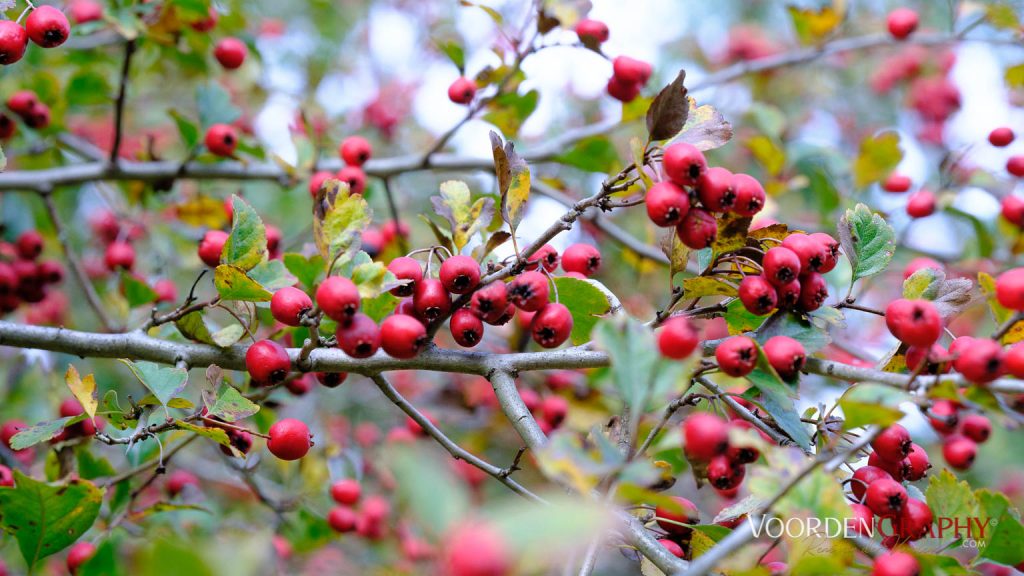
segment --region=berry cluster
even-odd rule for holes
[[[739,487],[745,475],[745,465],[757,461],[761,454],[754,446],[743,444],[734,444],[730,442],[730,429],[753,430],[753,426],[748,422],[739,418],[729,421],[709,413],[700,412],[689,415],[683,423],[682,428],[685,455],[690,461],[701,463],[707,480],[720,496],[731,499],[738,493]]]
[[[705,157],[699,149],[687,143],[675,143],[666,148],[662,160],[662,170],[665,180],[654,185],[647,192],[645,202],[648,215],[652,222],[661,227],[675,227],[679,239],[687,246],[693,249],[701,249],[709,246],[717,239],[718,225],[713,213],[731,212],[747,217],[757,214],[764,206],[766,195],[762,185],[754,178],[745,174],[735,174],[722,167],[708,168]]]
[[[733,336],[720,344],[715,351],[716,360],[721,371],[732,377],[742,377],[748,375],[756,367],[759,356],[757,342],[746,336]],[[763,345],[763,351],[770,366],[785,380],[792,380],[796,378],[806,362],[806,351],[800,342],[788,336],[780,335],[769,338]]]
[[[339,533],[355,532],[362,537],[372,540],[379,540],[385,535],[386,523],[390,515],[390,505],[384,497],[374,496],[362,498],[362,489],[360,483],[354,479],[343,479],[332,484],[330,488],[330,496],[336,504],[329,512],[327,516],[327,522],[332,529]],[[354,507],[362,501],[359,509]]]
[[[24,124],[31,129],[40,130],[47,128],[51,120],[51,114],[49,106],[39,100],[38,95],[32,90],[22,90],[16,92],[9,97],[6,103],[8,109],[14,114],[21,119]],[[0,139],[10,138],[17,131],[17,124],[6,114],[0,113]]]
[[[624,103],[631,102],[639,96],[642,89],[651,77],[653,70],[649,63],[626,56],[618,56],[613,61],[613,76],[608,80],[607,91],[610,96]]]
[[[760,265],[761,274],[748,274],[741,280],[738,292],[740,300],[748,312],[758,315],[766,315],[777,309],[793,309],[808,313],[818,309],[828,297],[828,285],[823,275],[833,269],[837,262],[839,244],[835,239],[824,233],[805,234],[795,233],[786,237],[779,246],[773,247],[764,252]]]
[[[42,5],[33,8],[26,19],[24,27],[19,22],[8,20],[0,20],[0,65],[8,65],[18,62],[24,56],[29,40],[43,48],[51,48],[59,46],[65,42],[70,35],[70,24],[64,13],[52,6]]]
[[[372,146],[368,140],[360,136],[352,136],[345,139],[338,148],[338,154],[346,165],[335,174],[325,171],[319,171],[312,175],[309,182],[309,193],[314,199],[325,181],[331,178],[335,178],[347,184],[351,193],[362,194],[366,185],[366,177],[362,167],[372,156],[373,151]],[[362,243],[367,244],[365,237]]]
[[[37,305],[51,296],[50,287],[61,282],[64,275],[64,270],[61,264],[55,261],[39,259],[44,247],[43,237],[35,229],[21,233],[13,243],[0,242],[0,312],[7,313],[14,311],[23,303]]]

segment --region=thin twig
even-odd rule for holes
[[[120,76],[118,92],[114,107],[114,138],[109,158],[109,163],[114,164],[117,162],[120,152],[123,135],[123,124],[126,101],[127,86],[129,81],[130,70],[132,59],[136,49],[136,40],[132,39],[125,43],[124,56]]]

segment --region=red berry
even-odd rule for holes
[[[936,206],[936,199],[934,195],[930,190],[922,189],[910,196],[906,209],[908,215],[913,218],[921,218],[929,216],[934,213]]]
[[[899,462],[906,458],[911,451],[912,443],[909,432],[904,427],[897,423],[895,423],[882,430],[870,444],[879,457],[889,462],[894,463]]]
[[[526,270],[536,270],[538,261],[543,266],[546,271],[552,272],[558,267],[560,260],[559,254],[555,248],[549,244],[545,244],[539,248],[531,255],[527,258],[528,264]]]
[[[888,30],[893,37],[899,40],[903,40],[916,30],[918,23],[918,16],[917,12],[909,8],[902,7],[894,10],[888,14],[887,21]]]
[[[1024,227],[1024,198],[1013,195],[1003,196],[1001,203],[1001,214],[1007,221],[1016,226],[1020,227]]]
[[[534,341],[545,348],[556,348],[569,338],[573,325],[573,318],[568,308],[561,303],[548,303],[535,314],[531,323],[531,333]]]
[[[764,188],[758,180],[751,176],[741,173],[733,174],[732,186],[736,196],[733,211],[742,216],[751,217],[760,212],[764,207],[766,200],[766,194]]]
[[[866,492],[868,487],[877,480],[882,479],[887,479],[892,480],[891,475],[881,468],[869,465],[859,467],[854,473],[850,483],[851,491],[857,501],[862,501]]]
[[[986,442],[990,437],[992,428],[989,419],[982,415],[978,414],[970,414],[963,419],[961,429],[964,436],[979,444]]]
[[[403,359],[414,358],[429,341],[427,337],[426,329],[420,321],[410,315],[394,314],[384,319],[380,326],[380,345],[391,357]]]
[[[908,497],[906,490],[900,483],[891,479],[882,478],[874,481],[868,486],[865,496],[865,503],[875,515],[885,518],[893,518],[901,512],[906,504]]]
[[[776,290],[762,275],[748,275],[740,282],[738,294],[741,301],[747,311],[758,316],[762,316],[771,313],[776,307],[778,302]]]
[[[904,475],[905,479],[912,482],[922,479],[931,467],[928,454],[918,445],[912,443],[910,451],[906,459],[908,465]]]
[[[380,345],[380,331],[376,323],[368,316],[362,313],[355,313],[351,318],[341,322],[336,332],[336,336],[338,347],[351,357],[359,359],[373,356],[377,351]]]
[[[37,94],[33,91],[29,90],[20,90],[11,95],[8,99],[6,104],[11,111],[18,115],[23,117],[31,113],[32,110],[40,104]],[[13,23],[10,21],[0,21],[0,24],[5,23]],[[3,26],[0,26],[1,31]]]
[[[477,88],[476,83],[472,80],[465,77],[459,77],[448,87],[448,97],[454,103],[464,105],[470,104],[474,99]]]
[[[885,313],[887,327],[897,339],[911,346],[929,347],[939,339],[942,329],[942,320],[932,301],[918,300],[896,299],[887,306]]]
[[[681,545],[669,539],[659,539],[657,542],[663,546],[669,553],[679,558],[685,558],[685,552]]]
[[[210,6],[207,13],[207,17],[201,20],[194,21],[189,25],[192,29],[198,32],[207,32],[215,28],[220,16],[213,6]]]
[[[327,522],[334,531],[341,533],[347,533],[355,530],[358,522],[358,516],[354,510],[347,506],[341,505],[332,508],[329,512],[327,518]]]
[[[583,18],[576,23],[575,31],[581,42],[599,44],[606,42],[609,38],[610,34],[608,27],[604,22],[588,18]]]
[[[37,230],[29,230],[19,235],[15,243],[15,248],[19,257],[25,260],[34,260],[42,253],[44,246],[44,241],[42,236]]]
[[[762,263],[764,276],[771,283],[776,286],[783,286],[797,279],[801,272],[801,265],[800,260],[796,253],[789,249],[781,246],[776,246],[765,253]]]
[[[106,247],[104,261],[107,268],[112,271],[119,269],[131,270],[135,262],[135,251],[131,244],[124,242],[113,242]]]
[[[352,317],[358,310],[360,306],[360,298],[358,289],[354,283],[347,278],[336,276],[330,276],[323,281],[317,289],[315,296],[318,307],[329,317],[338,322],[343,322]]]
[[[15,134],[17,127],[13,119],[6,114],[0,112],[0,140],[5,140],[10,138]]]
[[[873,532],[874,516],[869,507],[862,504],[856,503],[850,503],[852,514],[846,519],[846,526],[849,531],[860,535],[870,537]]]
[[[1019,343],[1010,347],[1004,354],[1004,367],[1008,373],[1017,378],[1024,378],[1024,344]]]
[[[335,388],[344,382],[348,374],[343,372],[318,372],[314,374],[320,384],[328,388]]]
[[[625,104],[634,100],[639,96],[641,89],[641,84],[633,83],[623,81],[614,75],[608,82],[606,89],[609,95]]]
[[[824,274],[833,270],[838,261],[840,245],[838,241],[830,235],[821,232],[811,234],[809,237],[823,245],[826,250],[826,257],[817,271]]]
[[[988,137],[989,142],[994,146],[999,147],[1003,147],[1007,146],[1014,141],[1015,135],[1012,129],[1005,126],[995,128],[991,131]]]
[[[346,164],[352,166],[362,166],[372,155],[372,147],[368,140],[360,136],[352,136],[345,139],[339,147],[339,155]]]
[[[442,560],[442,573],[448,576],[508,576],[512,573],[514,561],[503,536],[488,524],[480,523],[464,523],[456,528],[448,537]]]
[[[725,454],[734,464],[746,464],[756,462],[760,456],[760,453],[758,449],[752,446],[746,445],[731,445]],[[757,430],[749,421],[738,419],[734,419],[729,422],[730,429],[751,430]],[[764,437],[763,433],[758,432]]]
[[[699,335],[686,318],[682,317],[674,317],[666,321],[657,336],[658,347],[662,355],[674,359],[684,359],[693,353],[699,343]]]
[[[333,483],[330,490],[331,496],[336,503],[344,505],[353,505],[359,500],[361,493],[361,485],[356,479],[343,479]]]
[[[917,499],[909,498],[903,510],[894,520],[895,527],[898,534],[902,540],[917,540],[927,535],[933,520],[933,515],[929,506],[925,503]]]
[[[483,323],[479,315],[470,308],[460,308],[454,312],[449,322],[450,332],[457,343],[461,346],[469,348],[476,346],[482,340],[484,329]]]
[[[423,275],[422,268],[419,262],[413,258],[406,256],[394,258],[388,266],[388,270],[399,280],[409,280],[410,282],[392,289],[391,294],[401,297],[407,297],[413,295],[417,283],[422,280]]]
[[[946,439],[943,445],[943,455],[947,463],[955,469],[963,471],[969,469],[975,460],[977,453],[977,444],[972,440],[964,436],[954,435]]]
[[[961,374],[970,382],[978,384],[984,384],[992,381],[1004,374],[1003,351],[1001,345],[993,340],[985,338],[975,338],[969,347],[963,350],[953,362],[954,369]]]
[[[244,42],[236,38],[230,37],[220,40],[215,46],[214,51],[214,55],[217,60],[225,69],[232,70],[236,69],[242,66],[246,58],[248,51],[247,47]]]
[[[871,576],[918,576],[921,570],[920,565],[916,559],[910,554],[904,552],[894,551],[890,551],[877,556],[874,560]]]
[[[313,444],[312,437],[306,424],[296,419],[287,418],[275,422],[268,431],[269,438],[267,445],[269,451],[279,459],[289,461],[299,459],[306,455]]]
[[[326,171],[318,171],[311,176],[309,183],[309,190],[311,197],[315,199],[323,184],[327,180],[334,177],[333,173]]]
[[[205,137],[205,143],[208,150],[214,155],[224,157],[231,157],[235,152],[238,142],[238,137],[236,129],[232,126],[225,124],[213,124],[207,131]]]
[[[929,422],[936,431],[942,434],[947,434],[955,431],[959,423],[958,408],[957,404],[949,400],[944,399],[940,399],[933,402],[928,414]]]
[[[996,296],[999,303],[1008,309],[1019,311],[1024,311],[1024,268],[1014,268],[1003,273],[997,278],[996,285]]]
[[[716,490],[730,490],[739,486],[745,475],[745,467],[734,462],[725,455],[720,455],[711,459],[708,465],[707,472],[708,481]]]
[[[440,281],[446,290],[454,294],[464,294],[473,290],[478,286],[480,278],[480,266],[473,258],[462,255],[455,255],[445,260],[440,267],[439,274]]]
[[[526,271],[506,285],[507,295],[507,300],[521,310],[529,312],[535,312],[547,305],[549,298],[548,280],[542,273],[534,271]]]
[[[1007,161],[1006,166],[1007,171],[1012,175],[1019,178],[1024,177],[1024,155],[1012,155]]]
[[[283,236],[281,230],[275,226],[268,224],[265,227],[265,235],[267,244],[267,248],[271,259],[274,259],[280,256],[279,249]]]
[[[798,304],[799,309],[805,312],[810,312],[816,310],[822,306],[828,297],[828,285],[823,275],[816,272],[812,272],[808,274],[804,274],[799,281],[800,285],[800,294]]]
[[[724,341],[716,348],[715,355],[720,369],[728,375],[735,377],[743,377],[750,373],[756,365],[758,357],[758,352],[756,344],[753,340],[745,336],[733,336]]]
[[[168,475],[165,484],[165,488],[171,497],[177,496],[185,490],[188,485],[198,489],[200,485],[199,478],[190,471],[178,469]]]
[[[346,166],[339,170],[336,176],[338,180],[347,184],[349,188],[350,194],[362,194],[366,186],[366,177],[364,172],[359,166]]]
[[[545,397],[541,403],[540,410],[544,420],[553,427],[557,427],[563,423],[568,413],[569,405],[567,400],[560,396],[553,395]]]
[[[566,272],[577,272],[585,276],[590,277],[598,271],[601,265],[601,255],[599,251],[595,246],[587,244],[578,243],[570,246],[564,251],[561,260],[562,269]]]
[[[688,416],[682,426],[684,441],[684,450],[688,458],[695,461],[710,461],[713,457],[725,453],[728,448],[728,426],[726,421],[710,413],[698,412]]]
[[[218,230],[210,230],[206,232],[199,245],[198,254],[201,260],[209,267],[217,267],[220,263],[221,255],[229,235],[225,232]]]
[[[949,363],[944,361],[950,355],[943,346],[934,343],[930,348],[913,346],[909,347],[906,352],[906,363],[908,368],[913,371],[919,371],[925,374],[934,374],[945,373],[949,371],[950,367]],[[936,362],[938,360],[944,360],[941,364]],[[920,365],[925,364],[923,368]]]
[[[650,219],[655,225],[663,227],[671,227],[679,224],[689,209],[689,199],[686,192],[670,181],[656,183],[647,193],[645,201],[647,213]]]
[[[51,48],[59,46],[65,42],[70,35],[70,24],[64,13],[52,6],[41,5],[35,8],[28,16],[25,21],[25,29],[30,39],[39,46],[45,48]]]
[[[15,484],[12,470],[8,467],[0,464],[0,487],[13,487]],[[3,569],[2,563],[0,565],[0,576],[6,576],[7,574]]]
[[[652,68],[650,64],[627,56],[618,56],[613,61],[613,73],[616,78],[623,82],[640,85],[645,85],[652,73]]]
[[[677,235],[684,245],[695,250],[702,249],[711,245],[717,237],[717,223],[713,215],[702,209],[692,207],[676,229]]]
[[[802,344],[789,336],[778,335],[768,339],[763,346],[765,354],[770,364],[782,378],[788,380],[794,378],[803,367],[806,361],[806,352]]]
[[[157,302],[176,302],[178,298],[177,286],[172,280],[164,278],[156,281],[153,285],[153,289],[157,296]]]
[[[253,381],[263,385],[275,384],[284,380],[291,367],[291,362],[286,349],[276,342],[271,340],[262,340],[250,346],[246,352],[245,360],[247,369]]]
[[[913,183],[910,178],[901,174],[891,173],[882,184],[882,188],[886,191],[892,193],[900,193],[908,191]]]
[[[301,318],[306,312],[312,309],[313,305],[311,298],[303,291],[294,287],[285,287],[275,292],[271,300],[270,307],[272,314],[277,321],[289,326],[300,326]]]
[[[23,119],[28,127],[39,130],[46,128],[50,122],[50,108],[44,104],[37,104]]]
[[[662,158],[662,168],[666,177],[679,186],[694,186],[708,170],[706,159],[702,152],[693,145],[686,143],[675,143],[664,149],[664,154]]]
[[[726,212],[732,210],[735,205],[737,196],[734,187],[734,174],[725,168],[713,167],[706,170],[700,177],[697,183],[696,190],[699,198],[705,209],[714,212]]]
[[[417,283],[413,297],[413,304],[416,314],[427,321],[432,322],[447,315],[451,305],[450,297],[442,282],[436,279],[425,279]]]
[[[486,285],[474,292],[470,302],[470,308],[485,320],[495,314],[500,314],[504,312],[508,304],[506,288],[504,284],[496,281]]]
[[[66,565],[69,572],[73,575],[77,573],[78,569],[95,555],[97,549],[95,545],[89,542],[83,541],[78,541],[69,550],[66,560]]]
[[[0,65],[9,65],[18,62],[23,56],[27,47],[29,38],[25,29],[19,24],[10,20],[0,20]]]
[[[806,274],[810,272],[819,272],[829,257],[829,247],[808,235],[797,233],[788,236],[782,241],[782,246],[794,252],[799,257],[801,268],[801,273]]]

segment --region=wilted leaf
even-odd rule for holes
[[[211,417],[218,417],[229,422],[236,422],[252,415],[258,412],[260,407],[240,394],[233,386],[225,386],[223,390],[212,407],[208,410]]]
[[[749,217],[742,216],[734,212],[729,212],[721,215],[718,219],[718,229],[717,236],[711,247],[714,255],[718,255],[744,247],[746,244],[747,233],[752,219]]]
[[[674,229],[670,229],[661,236],[659,244],[662,251],[669,260],[670,272],[670,278],[675,278],[676,273],[686,271],[690,250],[688,247],[680,241]]]
[[[328,179],[317,194],[313,211],[313,231],[316,245],[325,262],[333,262],[337,256],[342,255],[350,257],[359,249],[363,231],[367,228],[372,220],[372,212],[362,194],[351,194],[347,184],[333,179]]]
[[[449,222],[453,244],[456,252],[460,252],[479,231],[487,228],[493,218],[494,208],[494,199],[487,197],[479,198],[473,203],[468,185],[461,181],[448,181],[441,184],[440,189],[440,195],[430,198],[436,213],[443,217]]]
[[[513,239],[516,230],[525,213],[526,204],[531,190],[530,179],[530,171],[526,162],[516,153],[512,142],[507,140],[502,147],[500,137],[491,131],[492,152],[494,156],[495,170],[499,183],[499,189],[501,197],[501,212],[503,220],[509,225]]]
[[[680,70],[676,78],[659,92],[648,109],[646,116],[646,124],[650,141],[659,141],[671,138],[680,132],[687,120],[689,109],[689,103],[687,97],[687,90],[684,85],[685,77],[685,70]]]
[[[902,158],[903,154],[899,146],[899,136],[896,132],[888,131],[875,136],[866,137],[861,143],[859,153],[853,164],[853,171],[856,187],[863,187],[869,184],[882,181],[896,168]]]
[[[872,212],[865,204],[858,204],[854,209],[848,209],[840,221],[838,230],[842,247],[853,268],[853,280],[877,274],[887,267],[895,252],[895,234],[891,226],[879,215]]]
[[[688,112],[686,120],[680,132],[672,141],[688,143],[703,151],[719,148],[729,142],[733,136],[733,129],[731,125],[716,108],[708,104],[697,106],[696,102],[692,97],[688,97]]]
[[[94,418],[98,406],[98,401],[96,391],[96,384],[93,374],[89,374],[82,378],[73,364],[69,364],[66,371],[65,378],[65,382],[74,396],[80,404],[89,418]]]
[[[477,261],[482,261],[492,252],[511,238],[511,233],[503,230],[499,230],[491,234],[486,243],[481,247],[474,249],[474,256]]]

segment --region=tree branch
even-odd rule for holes
[[[116,164],[119,156],[123,137],[123,124],[126,101],[127,86],[129,81],[130,70],[132,59],[136,49],[136,41],[133,39],[127,41],[125,45],[123,62],[120,75],[120,79],[117,97],[115,101],[114,112],[114,138],[110,153],[109,160],[110,164]]]

